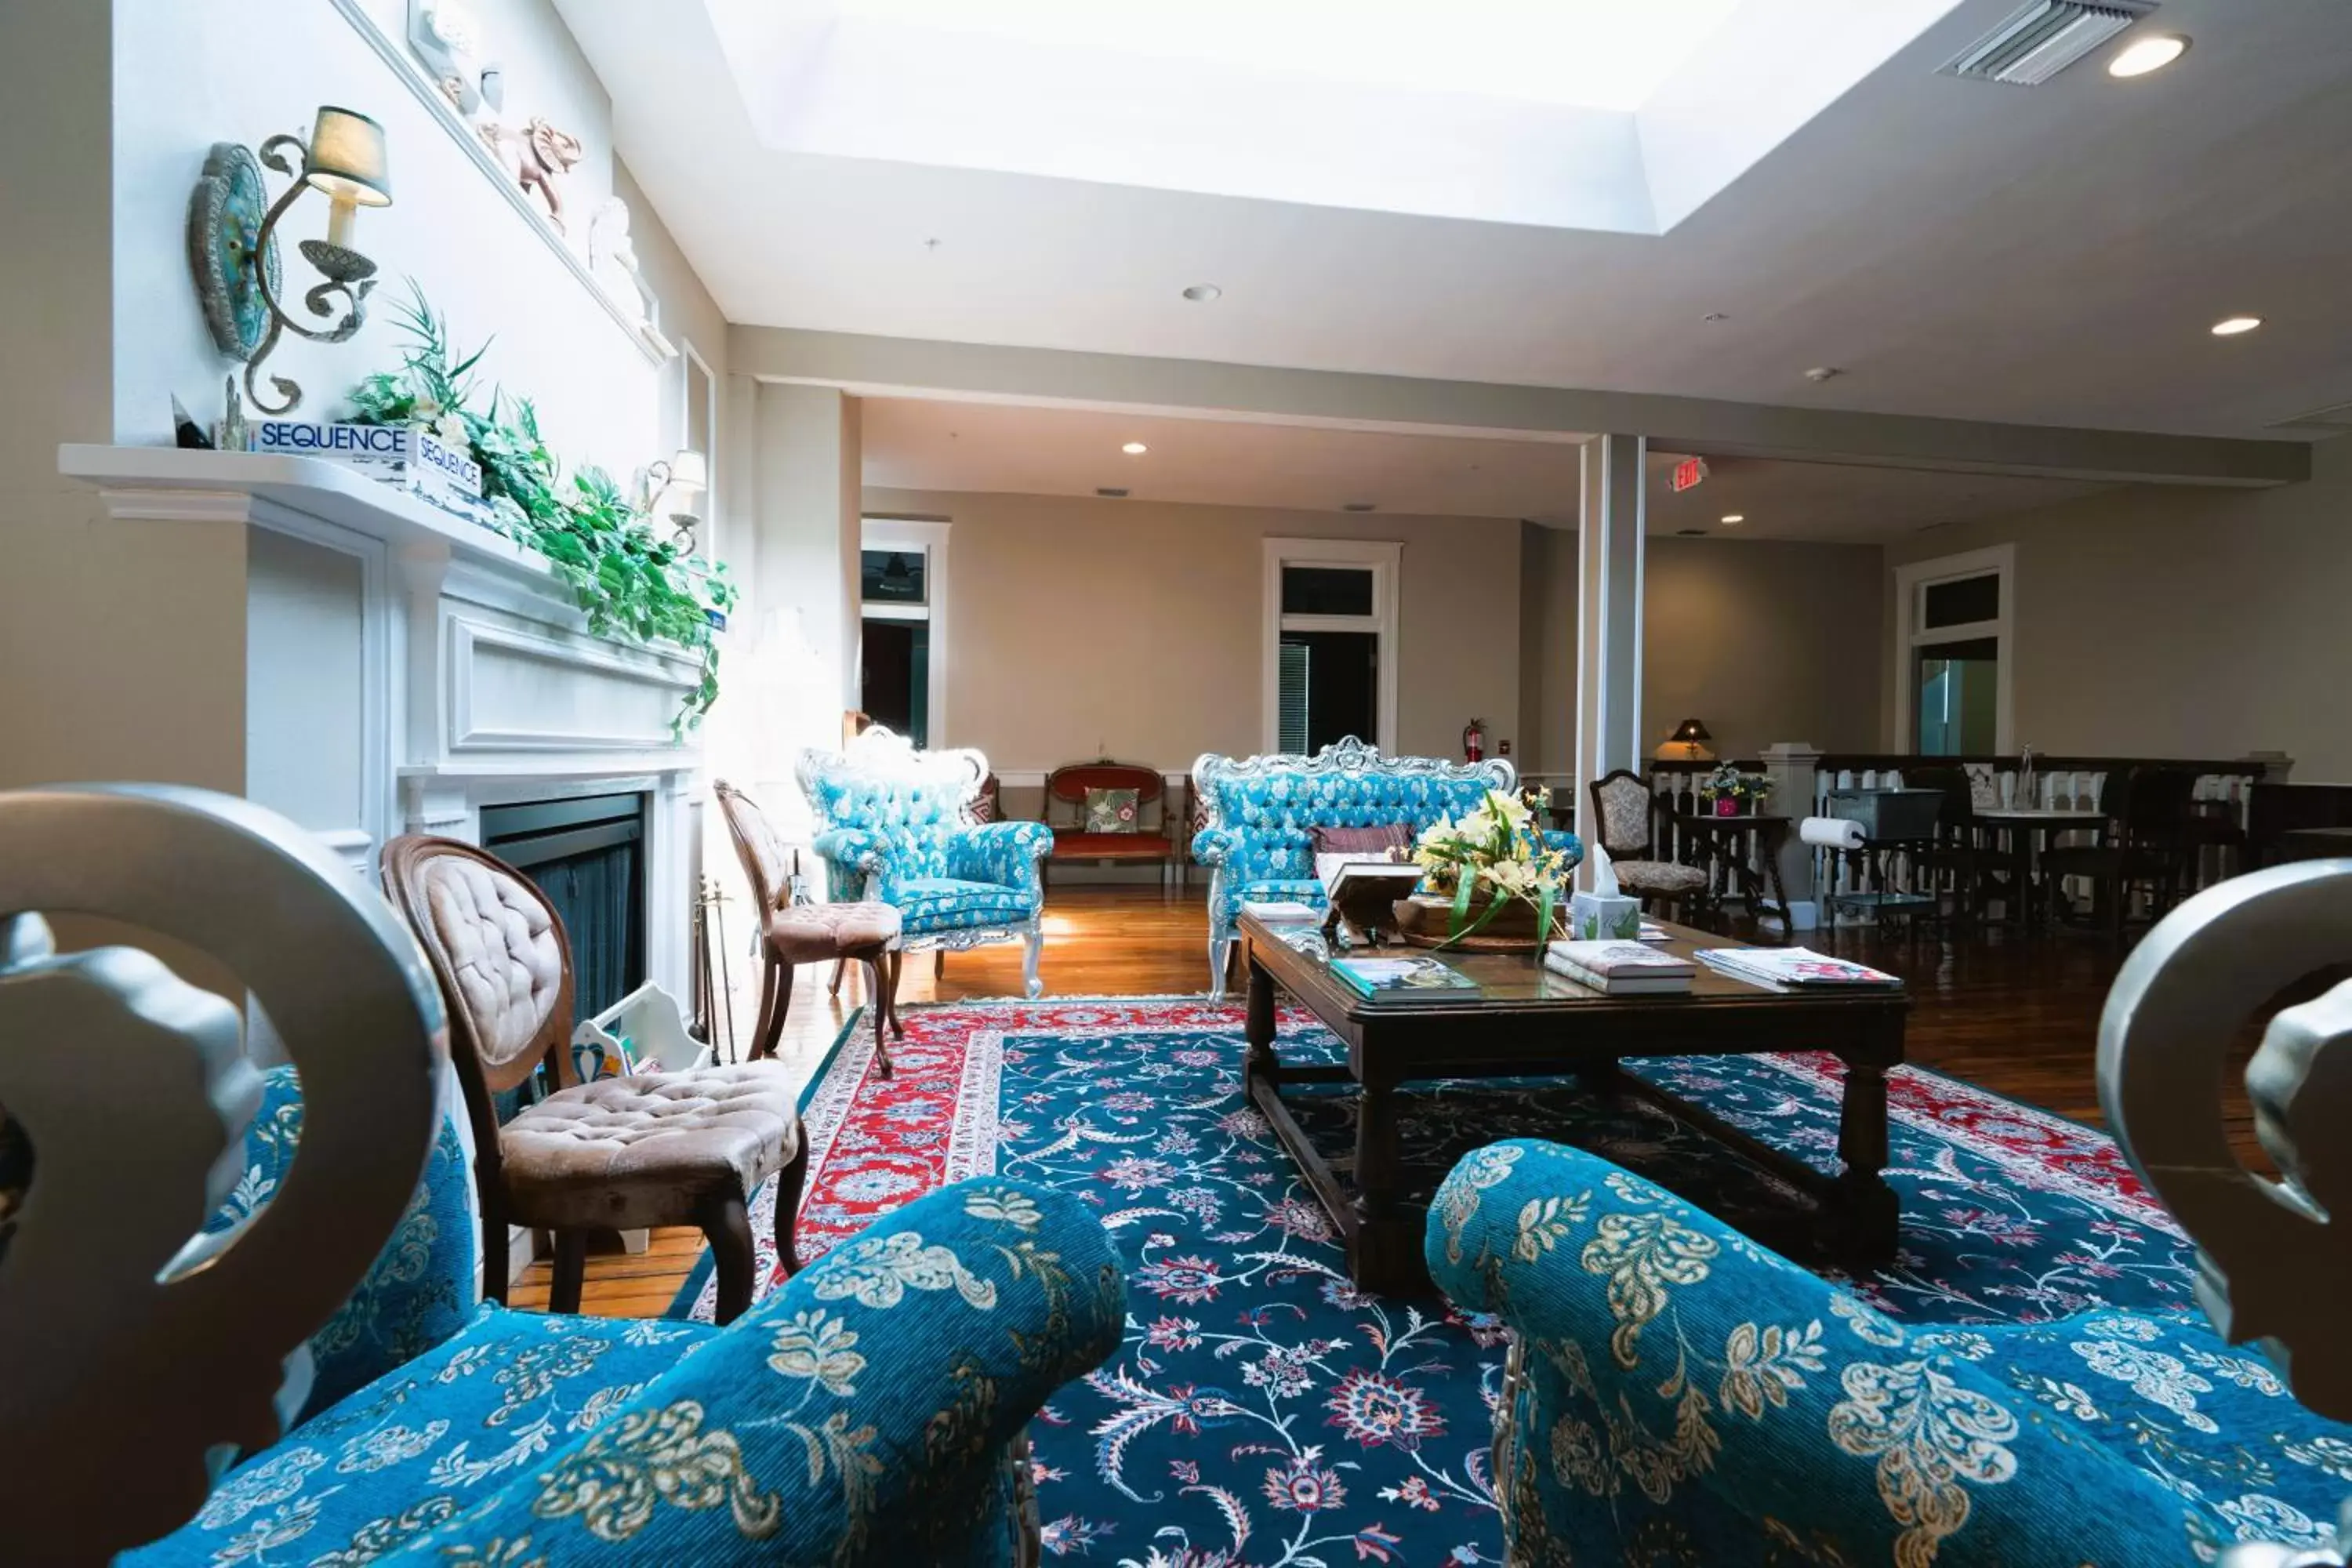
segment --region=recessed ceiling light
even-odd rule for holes
[[[1807,370],[1804,374],[1807,380],[1816,383],[1824,383],[1843,374],[1842,368],[1832,366],[1817,366]]]
[[[1738,525],[1743,523],[1746,520],[1744,514],[1734,513],[1724,515],[1719,521],[1725,525]]]
[[[2242,315],[2231,317],[2216,323],[2210,330],[2212,334],[2218,336],[2234,336],[2252,331],[2263,324],[2261,317]]]
[[[1148,446],[1140,441],[1129,441],[1122,445],[1120,449],[1124,454],[1131,456],[1141,456],[1149,451]]]
[[[2110,63],[2108,72],[2113,78],[2128,79],[2148,75],[2176,62],[2189,47],[2189,40],[2181,35],[2152,35],[2134,40],[2119,52]]]
[[[1197,284],[1184,289],[1181,292],[1184,299],[1193,302],[1212,302],[1221,298],[1223,290],[1219,286],[1213,284]]]
[[[1350,501],[1343,503],[1342,510],[1349,512],[1360,513],[1368,513],[1375,510],[1375,503],[1368,501]]]
[[[1708,323],[1720,323],[1729,319],[1727,313],[1720,311],[1712,311],[1706,314],[1703,318],[1703,321]]]

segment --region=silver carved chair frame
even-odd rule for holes
[[[1276,875],[1291,867],[1290,857],[1269,841],[1270,833],[1286,838],[1298,830],[1242,804],[1276,778],[1297,776],[1310,788],[1325,781],[1354,781],[1382,777],[1460,787],[1473,785],[1511,795],[1517,787],[1517,767],[1508,758],[1489,758],[1478,763],[1454,763],[1444,758],[1391,755],[1350,735],[1312,754],[1276,752],[1241,758],[1203,752],[1191,769],[1195,827],[1188,850],[1192,858],[1213,868],[1209,899],[1210,996],[1223,995],[1235,943],[1239,889],[1256,883],[1302,879]],[[1414,827],[1454,813],[1454,808],[1440,803],[1418,816]],[[1287,799],[1274,804],[1273,815],[1287,819],[1294,814]],[[1303,879],[1314,879],[1310,858]]]
[[[0,1274],[0,1500],[12,1563],[100,1563],[180,1524],[205,1500],[221,1454],[269,1447],[310,1389],[310,1338],[360,1283],[415,1191],[441,1120],[449,1038],[440,994],[416,946],[388,906],[317,839],[278,815],[235,797],[159,784],[99,784],[0,793],[0,1102],[22,1129],[34,1160]],[[263,1010],[300,1075],[304,1120],[300,1152],[265,1208],[236,1230],[197,1235],[244,1169],[243,1135],[263,1095],[237,1007],[135,947],[58,952],[44,915],[94,916],[143,929],[210,958]]]
[[[984,753],[971,748],[919,749],[908,738],[878,725],[868,728],[838,750],[809,748],[798,754],[794,778],[814,814],[832,900],[889,902],[889,872],[879,865],[860,872],[824,853],[824,842],[836,829],[862,829],[864,823],[841,810],[839,801],[852,792],[886,793],[897,787],[939,793],[954,803],[950,814],[929,826],[935,832],[1014,828],[1019,825],[990,821],[980,810],[985,785],[992,775]],[[905,917],[898,952],[933,951],[936,963],[945,952],[1015,942],[1024,942],[1024,993],[1033,1000],[1042,993],[1043,887],[1035,863],[1051,850],[1051,830],[1038,822],[1028,870],[1038,882],[1037,908],[1021,919],[926,930],[919,916]],[[831,984],[838,992],[842,970],[837,964]]]
[[[2257,1137],[2284,1175],[2276,1180],[2248,1171],[2229,1146],[2219,1097],[2234,1031],[2287,985],[2352,961],[2352,858],[2281,865],[2227,880],[2189,900],[2157,925],[2121,968],[2101,1019],[2097,1068],[2102,1108],[2133,1166],[2197,1244],[2197,1300],[2226,1341],[2257,1345],[2305,1407],[2334,1421],[2352,1420],[2352,1336],[2345,1332],[2346,1302],[2352,1298],[2352,980],[2273,1016],[2245,1074]],[[2352,1560],[2352,1527],[2339,1522],[2334,1547],[2239,1545],[2223,1552],[2223,1568],[2319,1568]]]

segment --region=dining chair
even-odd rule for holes
[[[510,1226],[549,1230],[554,1241],[551,1311],[578,1311],[589,1232],[692,1225],[709,1240],[718,1278],[717,1321],[727,1323],[750,1305],[755,1253],[748,1210],[753,1193],[771,1176],[779,1177],[772,1238],[785,1271],[798,1269],[793,1231],[809,1156],[791,1073],[778,1062],[756,1061],[579,1081],[570,1049],[575,979],[559,911],[518,871],[479,848],[453,839],[408,835],[386,845],[380,863],[383,889],[422,947],[449,1013],[452,1057],[474,1138],[487,1295],[506,1301]],[[543,1075],[554,1089],[500,1124],[498,1100],[530,1088]]]
[[[1708,877],[1702,868],[1655,858],[1657,803],[1647,782],[1631,771],[1619,769],[1591,782],[1588,788],[1593,804],[1595,837],[1607,854],[1622,891],[1641,900],[1646,909],[1654,899],[1672,903],[1675,921],[1686,921],[1694,902],[1705,894]]]

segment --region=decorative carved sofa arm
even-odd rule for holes
[[[1637,1542],[1679,1531],[1703,1544],[1779,1542],[1790,1560],[1862,1563],[2135,1565],[2191,1561],[2185,1506],[2141,1473],[2072,1431],[2062,1379],[2041,1390],[2026,1366],[2037,1345],[2006,1346],[2003,1330],[1906,1328],[1649,1183],[1589,1152],[1519,1139],[1478,1149],[1454,1168],[1431,1207],[1424,1253],[1433,1279],[1460,1309],[1498,1314],[1515,1336],[1497,1425],[1494,1473],[1515,1561],[1633,1561]],[[2053,1347],[2052,1373],[2083,1362]]]
[[[1105,1231],[1079,1201],[1037,1184],[981,1177],[920,1198],[839,1246],[642,1389],[588,1435],[558,1445],[487,1506],[470,1510],[410,1548],[418,1562],[468,1561],[572,1563],[992,1563],[1013,1561],[1016,1437],[1057,1386],[1101,1364],[1118,1346],[1124,1320],[1124,1273]]]
[[[1239,837],[1233,829],[1210,826],[1198,831],[1192,840],[1192,855],[1196,863],[1213,867],[1222,866],[1238,847]]]
[[[1041,889],[1038,861],[1051,853],[1055,837],[1049,826],[1039,821],[1017,820],[995,822],[955,828],[946,837],[945,847],[947,874],[953,878],[1026,889]]]

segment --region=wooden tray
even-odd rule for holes
[[[1393,910],[1399,936],[1411,945],[1466,952],[1538,954],[1546,943],[1536,932],[1536,909],[1517,900],[1475,934],[1449,942],[1452,908],[1449,900],[1416,899],[1396,900]],[[1554,932],[1564,936],[1567,910],[1564,904],[1553,911]],[[1473,920],[1479,907],[1474,905]]]

